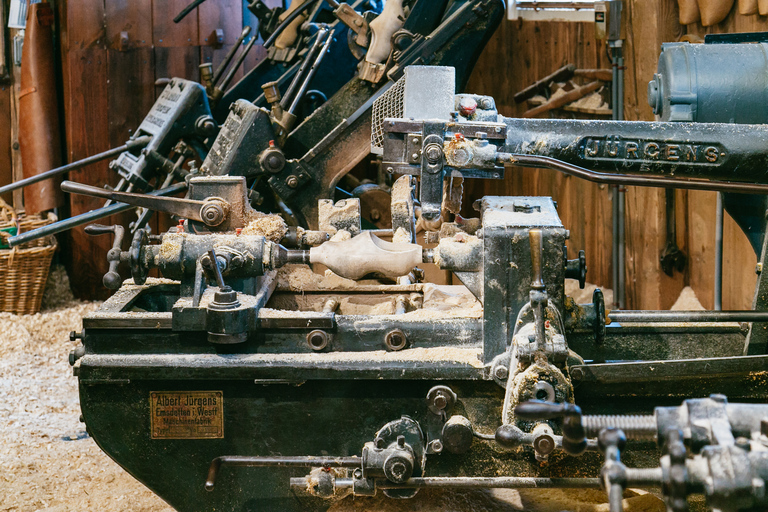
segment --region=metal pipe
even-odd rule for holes
[[[152,139],[152,136],[142,136],[128,142],[124,145],[71,163],[15,182],[0,188],[0,195],[4,194],[53,177],[69,172],[123,153],[123,152],[146,147]]]
[[[713,181],[684,178],[669,178],[597,172],[547,156],[518,154],[514,153],[497,153],[497,163],[525,167],[538,167],[551,169],[597,183],[603,183],[613,185],[633,185],[650,187],[673,188],[696,190],[704,190],[756,194],[768,194],[768,185],[762,184]]]
[[[220,86],[217,86],[220,90],[225,91],[235,74],[242,64],[245,58],[255,44],[257,38],[253,36],[241,53],[239,55],[235,64],[231,67],[229,71],[222,81]]]
[[[235,43],[228,52],[220,65],[216,70],[211,81],[212,87],[215,87],[222,75],[231,62],[237,50],[245,39],[250,33],[252,29],[250,26],[245,26]]]
[[[31,231],[26,232],[8,239],[8,244],[12,247],[40,238],[51,235],[115,214],[123,212],[136,207],[128,204],[117,203],[109,206],[90,211]],[[187,185],[184,181],[167,188],[151,192],[146,195],[155,196],[165,196],[172,195],[187,190]]]
[[[294,76],[289,86],[284,93],[281,101],[281,105],[284,110],[290,106],[288,102],[295,93],[304,79],[305,74],[311,66],[310,61],[314,59],[323,44],[323,39],[327,36],[328,30],[322,28],[317,34],[314,42],[300,66],[298,71]]]
[[[309,84],[327,53],[330,45],[333,39],[333,34],[331,31],[326,37],[325,42],[320,50],[320,52],[315,59],[307,75],[298,91],[295,95],[288,111],[290,113],[294,113],[301,99],[308,88]]]
[[[626,275],[625,268],[625,200],[626,188],[619,185],[618,190],[618,271],[618,289],[613,292],[618,295],[618,299],[614,299],[620,309],[625,308],[625,279]]]
[[[209,467],[205,488],[208,492],[214,489],[219,470],[223,466],[246,467],[309,467],[362,468],[362,459],[358,457],[326,457],[304,456],[281,456],[269,457],[247,456],[221,456],[214,459]]]
[[[741,310],[725,311],[673,311],[663,310],[655,311],[649,310],[645,311],[639,310],[608,311],[606,321],[607,325],[614,322],[623,323],[693,323],[697,322],[712,323],[735,322],[768,322],[768,311]]]
[[[723,261],[723,228],[724,216],[723,195],[719,191],[717,194],[716,217],[716,232],[715,255],[714,290],[714,310],[722,310],[722,283]]]
[[[618,195],[618,186],[611,186],[612,196],[612,266],[612,288],[614,292],[612,308],[618,306],[617,297],[618,299],[619,279],[619,270],[618,247],[619,243],[618,220],[619,202]]]
[[[613,290],[615,295],[614,300],[620,308],[624,308],[626,299],[625,282],[626,275],[625,254],[625,225],[626,203],[626,188],[622,186],[618,186],[618,214],[617,218],[618,228],[618,267],[617,271],[618,283],[618,289]],[[617,80],[613,84],[613,88],[617,89],[617,97],[616,120],[620,121],[624,120],[624,72],[623,41],[619,39],[616,43],[616,49],[618,57],[617,62]]]
[[[377,480],[376,487],[380,489],[415,488],[458,488],[462,489],[481,488],[505,488],[512,489],[535,488],[570,488],[574,489],[589,488],[600,488],[600,480],[596,478],[554,478],[532,477],[422,477],[420,478],[412,478],[401,484],[395,484],[385,480]]]

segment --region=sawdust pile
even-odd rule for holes
[[[355,288],[357,284],[355,281],[341,277],[328,270],[324,275],[313,272],[309,265],[301,264],[289,264],[279,268],[277,276],[277,285],[278,289],[300,292],[307,290],[325,290],[338,289],[342,290]]]
[[[242,232],[243,235],[254,236],[264,236],[266,239],[275,243],[279,243],[289,230],[284,220],[278,214],[267,214],[257,211],[253,211],[246,220],[246,225]]]
[[[69,331],[81,329],[81,317],[99,307],[98,303],[79,302],[73,299],[66,273],[60,268],[55,268],[51,273],[43,302],[44,310],[37,315],[19,316],[0,312],[0,332],[4,334],[0,349],[0,393],[4,398],[0,404],[0,511],[27,512],[109,511],[114,512],[165,512],[173,510],[107,457],[85,433],[83,424],[78,421],[80,413],[76,380],[67,361],[68,352],[77,345],[69,340]]]
[[[390,500],[379,494],[373,498],[349,497],[331,507],[328,512],[484,512],[609,512],[604,492],[596,490],[530,489],[516,490],[500,489],[496,490],[471,490],[467,491],[449,490],[422,490],[411,500]],[[659,498],[641,491],[626,491],[623,508],[627,512],[665,512],[666,508]]]
[[[701,310],[705,309],[698,299],[694,290],[689,286],[685,286],[677,300],[671,308],[671,310],[688,311]]]

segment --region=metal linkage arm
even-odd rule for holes
[[[113,191],[69,181],[64,181],[60,187],[65,192],[103,198],[149,209],[168,213],[183,218],[205,223],[210,226],[216,226],[225,221],[229,212],[229,205],[221,199],[213,198],[204,201],[167,197],[157,197],[148,195]]]

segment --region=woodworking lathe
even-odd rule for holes
[[[105,284],[118,291],[71,336],[83,342],[69,357],[79,381],[81,406],[88,432],[113,459],[178,510],[324,510],[347,495],[410,498],[423,488],[604,487],[613,512],[619,512],[625,487],[648,487],[664,496],[670,510],[683,511],[689,494],[705,495],[712,510],[764,510],[768,406],[748,403],[768,400],[766,341],[756,332],[768,319],[763,306],[747,311],[608,311],[599,288],[589,304],[578,304],[565,293],[565,279],[586,280],[586,258],[567,259],[569,236],[552,198],[488,196],[474,203],[478,218],[458,217],[462,179],[502,179],[507,166],[546,167],[598,182],[759,194],[768,193],[768,126],[685,122],[626,122],[514,119],[501,117],[491,96],[454,93],[459,76],[451,67],[410,66],[370,103],[373,114],[351,122],[370,122],[365,144],[381,155],[382,172],[391,176],[391,230],[364,229],[359,198],[333,199],[323,192],[344,174],[344,163],[326,159],[324,167],[286,158],[277,143],[282,103],[274,92],[270,110],[237,100],[198,176],[189,177],[187,198],[172,198],[107,190],[65,181],[63,190],[170,213],[180,224],[158,235],[139,228],[124,251],[122,226],[88,226],[93,235],[114,235]],[[252,208],[252,180],[261,178],[305,220],[301,228],[289,228],[281,216]],[[424,278],[427,267],[452,273],[457,285],[435,284]],[[120,264],[130,268],[131,280],[120,279]],[[310,161],[325,147],[322,141],[307,154]],[[277,136],[260,145],[269,129]]]

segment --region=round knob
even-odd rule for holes
[[[460,100],[459,107],[459,111],[462,116],[468,117],[475,113],[477,107],[477,103],[474,98],[470,97],[464,97]]]
[[[227,219],[227,211],[222,201],[218,200],[209,200],[200,208],[200,216],[203,222],[208,226],[213,227],[221,225]]]

